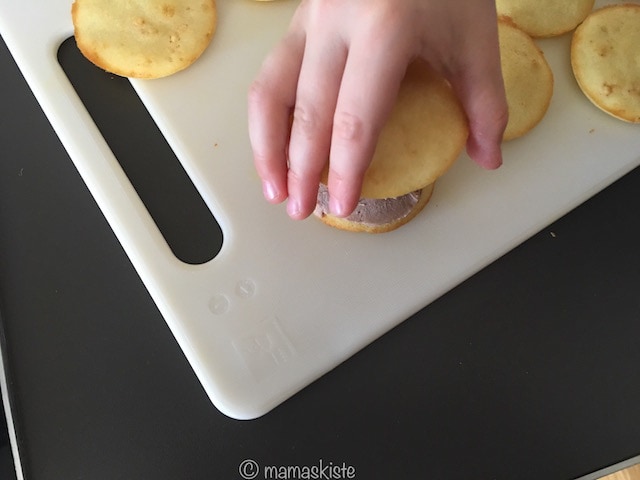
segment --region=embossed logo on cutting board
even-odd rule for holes
[[[260,323],[257,329],[241,339],[233,342],[233,346],[243,359],[246,365],[251,372],[256,381],[261,381],[270,376],[275,370],[291,360],[296,355],[296,351],[291,341],[284,332],[277,318]]]

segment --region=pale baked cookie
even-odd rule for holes
[[[121,76],[141,78],[159,78],[175,73],[191,65],[203,52],[210,43],[216,27],[216,0],[76,0],[72,6],[72,17],[77,45],[83,55],[93,63],[107,71]]]
[[[530,36],[516,26],[508,19],[501,18],[498,23],[501,60],[501,64],[509,113],[509,120],[502,140],[507,141],[522,136],[531,130],[541,121],[548,109],[553,93],[554,80],[552,71],[545,58],[543,53]]]
[[[594,11],[574,33],[571,45],[571,65],[578,84],[586,96],[593,104],[614,117],[631,123],[640,123],[640,4],[617,4]]]
[[[499,16],[509,16],[515,24],[531,36],[536,37],[548,37],[560,35],[576,28],[592,10],[595,0],[496,0],[496,6]]]

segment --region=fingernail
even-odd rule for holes
[[[278,195],[277,189],[276,189],[274,184],[268,181],[263,181],[263,193],[266,199],[271,201],[276,199]]]
[[[329,209],[331,214],[335,216],[340,217],[344,216],[344,210],[345,210],[343,205],[339,200],[334,197],[330,197],[329,202]]]
[[[301,210],[300,205],[298,201],[290,198],[288,202],[287,203],[287,212],[290,217],[295,218],[299,217]]]

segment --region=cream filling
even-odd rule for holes
[[[345,219],[349,221],[375,226],[384,225],[393,221],[399,220],[407,216],[419,201],[422,190],[418,190],[398,197],[379,199],[372,199],[364,198],[360,199],[357,206],[353,212]],[[320,184],[318,192],[316,208],[314,214],[320,217],[331,214],[329,208],[329,193],[326,185]]]

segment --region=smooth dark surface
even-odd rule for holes
[[[466,282],[267,415],[255,421],[239,422],[220,415],[210,404],[164,322],[5,49],[0,45],[0,294],[11,402],[26,479],[239,479],[238,465],[248,457],[263,465],[316,465],[320,462],[353,465],[358,479],[411,478],[474,479],[570,479],[640,454],[640,221],[640,169],[635,171]]]
[[[75,39],[71,37],[62,43],[58,51],[58,61],[132,184],[176,257],[189,264],[200,264],[209,261],[219,253],[223,242],[222,232],[218,224],[172,150],[127,79],[109,74],[87,61],[76,47]]]

